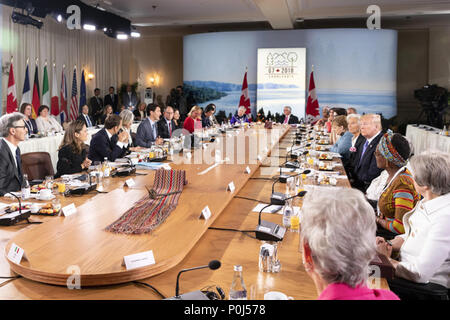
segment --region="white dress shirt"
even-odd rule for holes
[[[403,222],[405,230],[405,234],[401,236],[405,241],[400,249],[400,262],[396,269],[396,275],[400,277],[420,283],[426,283],[430,282],[440,284],[450,289],[450,193],[425,202],[421,200],[414,209],[404,215]]]

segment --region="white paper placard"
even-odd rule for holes
[[[76,213],[76,208],[74,203],[70,203],[72,204],[66,206],[61,209],[64,216],[67,217]]]
[[[251,170],[247,165],[246,169],[246,173],[249,174],[251,173]]]
[[[135,184],[134,180],[131,178],[129,180],[128,178],[125,182],[125,184],[129,187],[133,187]]]
[[[148,251],[147,251],[139,253],[126,256],[124,256],[122,265],[125,265],[126,269],[129,270],[139,268],[141,267],[150,265],[155,264],[155,261],[154,256],[152,250]]]
[[[262,159],[261,155],[258,155],[257,158],[257,160],[262,161]]]
[[[20,264],[21,261],[24,256],[25,253],[23,249],[18,246],[14,243],[13,242],[8,253],[8,259],[15,263],[16,264]]]
[[[235,188],[234,182],[233,181],[229,183],[227,189],[228,190],[232,193],[234,192]]]
[[[201,215],[200,216],[201,219],[202,217],[206,220],[208,220],[211,216],[211,212],[208,206],[206,206],[202,211]]]

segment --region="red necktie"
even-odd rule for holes
[[[284,124],[287,124],[288,122],[288,116],[285,116]]]

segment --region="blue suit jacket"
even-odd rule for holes
[[[363,145],[359,148],[357,156],[355,160],[355,167],[354,171],[355,175],[355,187],[365,192],[372,180],[379,176],[382,170],[377,167],[376,160],[374,152],[380,140],[384,133],[380,132],[371,142],[367,147],[367,148],[361,159],[361,154],[363,149]]]
[[[350,153],[350,148],[352,143],[352,139],[353,135],[348,131],[346,131],[337,141],[330,149],[331,152],[335,152],[340,154],[342,157],[343,162],[345,162],[349,159]]]
[[[126,148],[121,148],[117,145],[118,137],[117,135],[113,135],[110,140],[107,133],[105,128],[103,128],[92,137],[89,149],[89,155],[88,157],[92,162],[97,161],[103,161],[106,156],[109,161],[115,161],[116,159],[124,156],[126,152]]]
[[[136,135],[136,145],[139,146],[148,148],[152,146],[153,143],[156,139],[159,134],[158,133],[158,127],[157,122],[155,122],[156,136],[155,135],[154,137],[149,117],[139,124]]]

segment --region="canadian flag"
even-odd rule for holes
[[[318,100],[317,98],[314,80],[313,71],[311,71],[310,78],[308,97],[306,108],[306,122],[314,124],[316,122],[320,119],[319,106]]]
[[[250,114],[251,112],[250,105],[251,105],[249,96],[248,91],[247,74],[247,70],[246,70],[243,81],[242,88],[242,92],[238,108],[242,106],[246,107],[246,114]]]
[[[13,68],[13,64],[11,59],[9,77],[8,81],[7,98],[7,108],[6,112],[9,113],[16,112],[18,111],[17,98]]]
[[[52,82],[51,101],[51,114],[56,117],[59,115],[59,109],[58,90],[57,81],[56,70],[56,66],[57,65],[53,64],[52,77]]]

